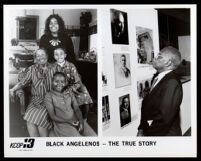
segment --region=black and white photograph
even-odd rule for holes
[[[62,137],[97,136],[97,98],[97,68],[96,53],[97,21],[97,9],[86,9],[81,9],[14,9],[9,14],[10,19],[9,26],[11,33],[10,40],[9,73],[10,115],[9,126],[10,132],[9,137]],[[79,55],[85,53],[84,57]]]
[[[109,101],[109,96],[108,95],[103,97],[102,98],[102,120],[103,126],[107,125],[110,121],[110,116]]]
[[[111,26],[112,40],[112,44],[117,44],[128,45],[129,43],[128,29],[127,14],[126,12],[118,11],[120,10],[110,9],[111,21]]]
[[[148,64],[152,62],[154,58],[154,54],[153,37],[153,33],[152,29],[150,29],[142,27],[136,26],[136,34],[137,50],[137,62],[140,64]]]
[[[108,62],[107,56],[103,54],[102,57],[102,87],[104,87],[108,86],[108,71],[107,60]]]
[[[102,73],[102,84],[103,88],[105,86],[107,86],[107,81],[108,83],[107,76],[103,71]]]
[[[131,121],[131,117],[130,102],[130,95],[129,94],[119,97],[119,103],[120,119],[120,123],[121,127],[122,127],[130,123]]]
[[[148,94],[149,94],[151,86],[151,79],[147,79],[143,80],[137,81],[137,88],[138,96],[139,100],[141,100]]]
[[[84,157],[170,157],[174,156],[183,157],[197,157],[197,152],[197,88],[196,73],[197,49],[197,32],[196,28],[197,20],[197,5],[192,4],[184,5],[111,5],[44,5],[15,5],[3,5],[3,50],[4,78],[3,95],[4,99],[3,116],[4,157],[12,158],[17,157]]]
[[[115,87],[117,88],[126,86],[131,85],[131,77],[130,60],[130,55],[128,54],[113,54],[114,67],[115,81]]]

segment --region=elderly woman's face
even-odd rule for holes
[[[37,64],[43,64],[47,63],[48,58],[47,57],[47,56],[44,50],[39,50],[36,52],[36,56],[35,59]]]
[[[56,18],[52,18],[50,21],[49,26],[50,31],[53,33],[57,33],[59,30],[59,26],[58,22]]]

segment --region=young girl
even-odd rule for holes
[[[74,65],[66,60],[65,59],[67,55],[64,48],[58,48],[54,50],[54,57],[56,61],[56,63],[54,63],[52,69],[53,69],[53,73],[58,72],[63,72],[65,75],[68,82],[68,85],[66,86],[66,90],[71,91],[73,92],[77,101],[79,106],[84,106],[85,109],[86,107],[86,113],[87,113],[89,109],[89,105],[93,103],[91,98],[89,94],[87,89],[83,83],[82,83],[76,68]],[[86,122],[87,116],[85,113],[83,116]]]
[[[63,88],[68,84],[65,74],[61,72],[56,72],[53,77],[52,84],[52,90],[48,93],[46,94],[45,99],[45,104],[50,116],[53,121],[53,130],[51,130],[49,136],[52,137],[56,136],[57,137],[70,137],[81,136],[81,133],[83,133],[83,128],[84,126],[83,121],[82,114],[79,108],[76,100],[73,93],[68,91],[63,92]]]
[[[31,101],[27,108],[25,113],[24,118],[27,122],[27,128],[30,136],[33,137],[40,137],[38,136],[47,137],[48,135],[48,131],[51,127],[51,123],[48,119],[48,114],[46,108],[44,107],[43,100],[46,93],[46,92],[50,90],[51,84],[51,80],[52,74],[50,68],[51,70],[49,63],[47,63],[47,55],[44,49],[38,49],[35,54],[35,58],[36,64],[33,65],[29,67],[25,75],[20,81],[20,82],[15,85],[11,90],[10,88],[11,99],[14,95],[14,92],[17,90],[22,88],[28,84],[31,83],[31,94],[32,96]]]

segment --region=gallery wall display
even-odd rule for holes
[[[102,98],[102,120],[103,126],[104,126],[109,123],[110,119],[110,114],[109,103],[109,99],[108,95],[103,97]]]
[[[131,117],[130,102],[130,98],[129,94],[125,95],[124,95],[120,97],[119,98],[119,103],[120,119],[120,124],[122,128],[124,126],[131,122]]]
[[[136,26],[136,34],[137,50],[137,55],[138,63],[141,64],[148,64],[152,62],[154,58],[154,54],[153,37],[153,33],[152,29],[150,29],[142,27]]]
[[[138,81],[137,82],[137,88],[138,96],[139,100],[141,100],[150,92],[151,82],[152,79],[150,78],[151,79],[146,79]]]
[[[118,11],[120,10],[110,9],[111,21],[112,39],[112,43],[115,44],[122,44],[127,45],[129,44],[128,29],[127,14],[126,12]]]
[[[128,54],[113,54],[114,67],[115,79],[115,86],[116,88],[126,86],[131,84],[131,79],[130,62],[130,55]]]
[[[102,36],[102,72],[101,70],[102,78],[102,96],[108,96],[110,99],[110,123],[105,124],[103,121],[103,136],[130,136],[137,135],[138,127],[140,120],[141,101],[148,91],[147,87],[145,85],[150,87],[150,78],[152,77],[155,71],[151,65],[154,57],[154,53],[158,51],[157,30],[158,32],[157,16],[154,10],[131,10],[129,9],[111,8],[101,11],[101,22],[104,24],[101,26]],[[122,28],[126,32],[126,36],[117,40],[117,36]],[[127,110],[122,110],[127,108],[121,108],[128,103]],[[141,86],[137,81],[142,79]],[[146,21],[142,20],[146,18]],[[118,29],[115,28],[115,24]],[[148,80],[148,83],[145,81]],[[104,120],[104,112],[103,117]]]

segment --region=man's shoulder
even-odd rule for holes
[[[173,71],[172,71],[165,76],[167,81],[171,81],[173,84],[174,82],[177,83],[181,84],[180,80],[176,73]]]
[[[180,87],[181,89],[182,85],[179,79],[174,73],[175,72],[172,72],[168,73],[164,78],[162,82],[161,80],[161,86],[168,88],[166,89],[174,88]]]

